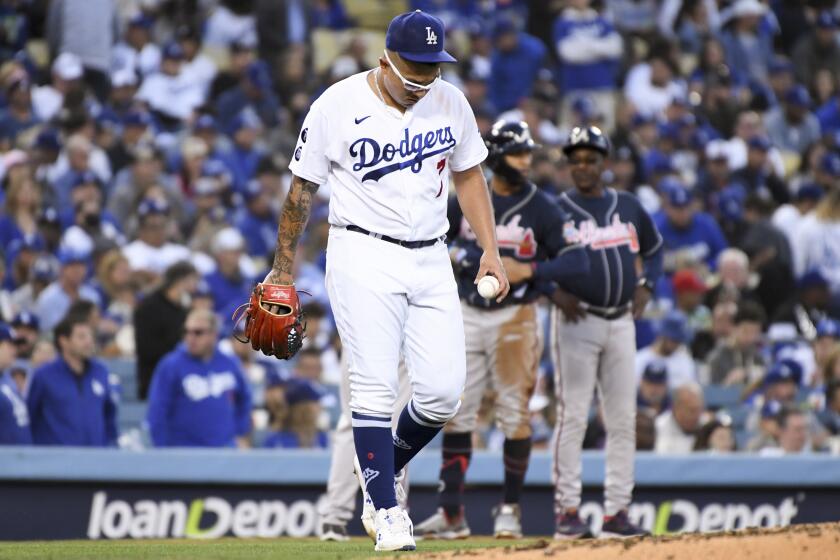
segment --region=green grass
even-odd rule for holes
[[[372,541],[366,538],[354,538],[344,543],[323,543],[313,538],[283,538],[272,540],[223,539],[219,540],[145,540],[103,541],[38,541],[7,543],[0,543],[0,560],[48,559],[65,560],[107,558],[122,559],[152,559],[156,560],[179,559],[211,560],[218,559],[270,559],[274,560],[345,559],[380,557],[391,557],[398,553],[374,553]],[[480,537],[459,541],[419,541],[417,553],[495,546],[525,545],[533,543],[537,539],[527,539],[516,541],[501,541],[486,537]],[[399,555],[409,555],[414,553],[399,553]]]

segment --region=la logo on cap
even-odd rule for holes
[[[437,45],[437,36],[430,26],[426,26],[425,28],[427,32],[426,41],[428,45]]]

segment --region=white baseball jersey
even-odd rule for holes
[[[462,92],[442,79],[417,103],[402,115],[385,105],[367,82],[367,71],[335,83],[314,102],[304,122],[290,166],[293,175],[320,185],[327,184],[331,193],[329,223],[335,226],[353,225],[381,234],[408,241],[432,239],[444,235],[448,228],[446,216],[449,172],[466,170],[482,162],[487,157],[487,150],[478,130],[474,115]]]

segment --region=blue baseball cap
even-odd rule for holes
[[[248,80],[257,88],[261,90],[270,90],[273,86],[268,67],[264,61],[255,61],[247,66],[246,73]]]
[[[34,261],[30,270],[30,279],[42,282],[52,282],[58,275],[58,263],[56,258],[51,255],[39,255]]]
[[[817,19],[816,24],[817,28],[832,29],[837,28],[837,22],[833,14],[829,10],[825,10],[820,12]]]
[[[273,368],[269,368],[267,371],[265,381],[265,387],[269,388],[277,386],[282,386],[286,384],[287,378],[282,374],[280,370]]]
[[[62,266],[67,266],[73,264],[86,264],[91,255],[89,254],[91,253],[64,247],[64,248],[59,249],[57,257]]]
[[[836,338],[834,339],[840,338],[840,322],[830,318],[824,318],[819,321],[816,326],[816,334],[818,338],[827,337]]]
[[[139,27],[147,30],[153,27],[154,23],[154,19],[145,15],[141,13],[138,13],[128,20],[128,27]]]
[[[262,128],[262,123],[258,115],[254,111],[249,108],[246,108],[237,115],[232,122],[231,127],[231,132],[235,133],[242,129],[258,130],[258,129]]]
[[[166,59],[170,59],[181,60],[185,58],[185,53],[183,48],[178,42],[172,41],[167,43],[162,50],[162,58]]]
[[[802,379],[803,373],[802,366],[797,362],[791,359],[783,359],[772,365],[765,375],[763,383],[765,387],[774,384],[782,382],[792,382],[798,385]]]
[[[442,21],[434,16],[418,10],[398,15],[390,22],[386,34],[386,48],[397,53],[403,58],[410,61],[422,63],[452,63],[458,61],[444,50],[445,29]]]
[[[656,360],[648,364],[643,371],[642,379],[650,383],[659,384],[665,384],[667,381],[667,367],[664,361]]]
[[[43,129],[37,136],[34,143],[34,147],[40,149],[47,150],[60,151],[61,145],[60,137],[56,131],[52,129]]]
[[[168,214],[170,209],[168,203],[162,200],[155,198],[146,198],[139,203],[137,210],[138,215],[142,217],[155,214],[159,214],[164,215]]]
[[[737,189],[731,188],[725,188],[720,194],[718,198],[718,209],[722,218],[728,221],[740,221],[743,215],[744,197],[742,193]]]
[[[670,188],[666,190],[669,205],[676,208],[684,208],[689,206],[692,202],[692,193],[687,189],[683,187],[676,187],[674,188]]]
[[[755,149],[766,152],[772,147],[772,142],[766,137],[761,135],[757,135],[749,139],[748,144],[749,148]]]
[[[768,66],[768,73],[772,75],[792,72],[793,68],[792,63],[788,59],[781,57],[774,57],[770,62]]]
[[[291,378],[286,383],[286,398],[287,402],[290,406],[302,402],[316,402],[320,401],[322,394],[320,390],[310,381],[296,378]]]
[[[824,196],[825,192],[820,186],[813,183],[807,183],[800,186],[795,195],[795,200],[800,201],[809,200],[815,202],[820,200]]]
[[[39,330],[39,321],[36,315],[28,311],[25,310],[18,313],[13,319],[11,325],[14,327],[27,327],[35,330]]]
[[[79,186],[92,184],[98,187],[102,186],[101,182],[97,175],[91,171],[86,171],[78,174],[72,184],[72,190]]]
[[[661,319],[658,332],[659,336],[661,336],[682,344],[690,342],[692,338],[692,334],[687,322],[687,319],[684,313],[678,310],[672,310]]]
[[[145,127],[151,126],[152,122],[151,115],[145,111],[131,111],[125,115],[122,122],[124,126]]]
[[[215,118],[211,115],[205,113],[198,117],[195,122],[194,127],[194,131],[206,131],[211,130],[215,131],[217,128],[217,124]]]
[[[777,418],[783,407],[779,401],[773,400],[767,400],[762,406],[760,410],[760,414],[762,419],[773,419]]]
[[[797,84],[792,87],[786,92],[785,97],[786,103],[800,107],[809,107],[811,103],[810,95],[807,89],[802,85]]]
[[[828,287],[828,282],[824,275],[817,269],[811,269],[800,277],[797,282],[797,288],[800,290],[805,290],[818,287],[822,287],[823,288]]]

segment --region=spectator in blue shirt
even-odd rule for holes
[[[251,394],[237,359],[218,350],[219,323],[215,313],[205,309],[196,309],[187,316],[184,331],[184,343],[165,356],[155,369],[150,390],[147,417],[153,443],[157,447],[250,447],[249,436],[251,429]]]
[[[518,32],[513,22],[508,19],[501,19],[494,32],[494,49],[491,59],[491,68],[489,94],[490,100],[500,112],[515,108],[521,99],[529,96],[538,73],[542,66],[547,53],[546,47],[539,39],[523,32]]]
[[[15,360],[16,352],[14,337],[11,328],[0,322],[0,445],[23,445],[32,443],[28,413],[25,400],[22,395],[18,384],[11,374],[10,369]]]
[[[246,69],[237,86],[227,91],[220,96],[216,105],[216,111],[222,120],[221,126],[224,131],[232,132],[235,118],[245,109],[250,107],[258,116],[264,128],[274,127],[278,124],[280,107],[279,101],[273,90],[273,86],[266,63],[258,61],[250,64]]]
[[[559,86],[564,95],[563,102],[563,122],[568,122],[572,104],[576,98],[587,97],[594,101],[605,118],[605,128],[610,131],[615,118],[615,99],[613,93],[615,89],[620,59],[623,53],[621,37],[612,24],[591,7],[591,0],[571,0],[554,24],[553,41],[561,64],[559,72]]]
[[[728,66],[734,71],[745,76],[758,83],[766,82],[769,66],[774,54],[773,47],[773,35],[775,30],[766,18],[774,18],[768,11],[766,6],[757,0],[739,0],[732,7],[732,19],[721,36],[721,41],[724,47]]]
[[[252,109],[246,108],[233,120],[231,133],[233,140],[232,149],[221,156],[222,160],[233,175],[233,185],[235,190],[240,192],[244,191],[248,181],[255,176],[258,164],[265,154],[256,144],[262,129],[260,119]]]
[[[245,241],[241,233],[234,228],[228,227],[217,232],[213,238],[211,245],[211,250],[216,263],[216,270],[204,277],[215,303],[215,311],[223,316],[231,316],[237,306],[248,299],[256,279],[243,273],[240,262],[245,246]]]
[[[283,428],[273,432],[267,436],[263,443],[263,447],[270,448],[328,448],[328,434],[318,428],[318,421],[321,411],[320,399],[322,394],[312,382],[302,379],[293,379],[285,384],[285,400],[288,406],[288,413]]]
[[[42,331],[48,331],[55,327],[74,301],[78,299],[86,299],[95,303],[100,304],[99,295],[95,289],[86,282],[86,278],[88,270],[87,263],[90,255],[70,249],[62,249],[58,256],[61,266],[59,278],[40,293],[36,301],[35,310]]]
[[[83,317],[67,317],[61,321],[55,329],[54,334],[59,355],[57,359],[38,368],[33,373],[25,396],[31,421],[33,443],[38,445],[115,446],[118,435],[116,421],[117,411],[117,398],[109,383],[107,369],[103,363],[94,358],[96,348],[93,330]]]
[[[664,248],[664,267],[668,279],[665,283],[670,283],[670,275],[678,269],[693,263],[705,264],[709,270],[715,270],[718,254],[727,247],[727,242],[720,228],[710,214],[696,210],[692,194],[677,181],[670,180],[662,188],[665,200],[664,209],[654,215],[654,221],[663,238]]]

